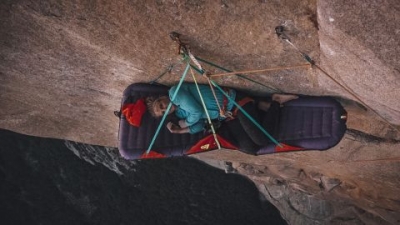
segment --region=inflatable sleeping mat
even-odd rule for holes
[[[249,113],[281,144],[276,145],[269,139],[250,121],[239,112],[236,118],[227,122],[223,121],[217,131],[218,140],[222,148],[242,151],[249,154],[258,155],[282,152],[306,150],[326,150],[336,145],[342,138],[346,130],[346,112],[338,101],[330,97],[318,97],[302,96],[297,99],[286,102],[284,107],[271,105],[270,111],[274,111],[272,116],[267,113],[249,109]],[[217,145],[212,134],[205,132],[194,134],[173,134],[169,132],[165,125],[169,121],[177,122],[178,118],[173,115],[169,115],[163,125],[149,153],[146,153],[162,118],[153,118],[146,109],[144,99],[149,96],[157,97],[163,95],[167,95],[169,87],[159,85],[143,83],[135,83],[127,87],[123,94],[119,130],[119,151],[122,156],[127,159],[159,158],[188,155],[218,149]],[[123,113],[129,107],[132,114]]]

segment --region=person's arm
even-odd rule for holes
[[[197,123],[192,125],[193,126],[185,127],[181,127],[171,122],[170,122],[166,125],[168,130],[172,133],[180,134],[189,133],[193,134],[196,133],[203,131],[204,131],[204,124],[203,120],[201,120]]]
[[[189,127],[198,122],[201,118],[204,110],[203,108],[196,100],[191,94],[190,92],[186,90],[186,86],[182,84],[182,86],[175,98],[173,102],[173,103],[181,108],[184,112],[180,117],[179,115],[179,117],[184,119],[184,123],[180,121],[179,125],[182,127]],[[174,87],[176,86],[172,87],[169,93],[171,99],[176,87]]]

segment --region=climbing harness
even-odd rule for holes
[[[400,130],[400,128],[395,127],[394,125],[389,122],[386,118],[381,115],[364,101],[355,93],[349,88],[346,85],[342,84],[338,81],[332,76],[318,65],[316,63],[310,56],[303,52],[296,46],[291,42],[289,37],[288,36],[285,32],[285,28],[282,26],[277,26],[275,29],[276,33],[280,39],[281,39],[286,42],[296,50],[296,51],[300,53],[303,58],[312,66],[318,69],[329,78],[346,91],[366,107],[369,109],[377,115],[382,119],[391,127],[396,130]]]

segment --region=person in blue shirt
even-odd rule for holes
[[[192,134],[204,131],[207,115],[204,110],[199,93],[195,84],[191,83],[183,83],[180,88],[174,99],[170,110],[168,114],[174,113],[180,119],[177,125],[171,122],[167,123],[168,130],[172,133],[192,133]],[[205,105],[211,120],[217,119],[222,121],[228,118],[224,115],[221,115],[220,108],[224,108],[224,111],[231,112],[234,107],[234,103],[230,99],[237,100],[237,92],[233,89],[227,89],[225,90],[229,97],[229,99],[225,97],[218,89],[214,89],[215,97],[211,89],[208,85],[198,85]],[[154,117],[159,117],[163,116],[178,86],[173,86],[169,91],[169,96],[162,96],[155,99],[149,98],[146,100],[149,111]],[[282,104],[287,101],[297,98],[295,95],[290,95],[274,94],[271,99]],[[257,104],[258,108],[262,110],[267,111],[271,103],[269,102],[259,101]],[[216,99],[219,101],[219,108]]]

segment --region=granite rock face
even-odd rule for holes
[[[233,174],[227,174],[200,161],[189,158],[162,159],[157,161],[149,160],[132,162],[122,159],[115,148],[108,148],[61,140],[26,136],[0,129],[0,224],[171,224],[266,224],[285,224],[278,210],[268,201],[261,201],[256,187],[249,179]]]
[[[289,222],[294,224],[327,223],[347,224],[377,223],[398,224],[400,211],[399,186],[399,171],[400,79],[400,8],[397,0],[375,1],[278,0],[266,1],[193,1],[189,0],[171,1],[156,0],[152,1],[86,2],[35,1],[21,0],[0,2],[0,127],[22,133],[45,137],[50,137],[103,146],[116,146],[118,121],[111,112],[119,108],[122,92],[131,82],[150,82],[168,67],[179,62],[176,43],[171,41],[168,35],[172,30],[183,34],[194,54],[234,70],[261,69],[278,66],[298,65],[305,62],[296,49],[277,37],[274,27],[283,25],[292,43],[302,51],[310,55],[325,72],[316,68],[274,71],[249,77],[279,91],[315,95],[332,95],[339,98],[348,111],[348,134],[335,148],[322,152],[304,152],[254,157],[230,151],[215,151],[195,156],[200,159],[250,177],[269,200],[279,208]],[[229,76],[217,79],[218,83],[263,94],[273,90],[236,77]],[[118,166],[108,158],[96,155],[96,146],[81,158],[92,164],[94,159],[103,160],[105,165],[120,174],[130,166]],[[178,82],[183,65],[175,65],[170,73],[158,81],[168,85]],[[78,154],[79,146],[72,145],[71,150]],[[257,168],[257,176],[249,168]]]
[[[262,156],[246,156],[242,153],[230,150],[221,150],[217,155],[211,152],[201,154],[194,156],[228,172],[242,174],[254,181],[266,198],[278,208],[289,224],[398,224],[400,220],[399,188],[400,182],[398,171],[400,167],[399,141],[387,141],[363,134],[356,131],[349,130],[342,141],[335,147],[327,151],[318,151],[300,152]]]
[[[399,104],[399,68],[398,7],[395,0],[372,3],[361,1],[344,2],[314,1],[253,1],[249,2],[203,1],[159,1],[107,3],[95,1],[88,3],[48,1],[2,1],[1,6],[1,39],[0,62],[1,96],[0,127],[38,136],[62,138],[87,143],[108,146],[116,146],[118,124],[111,111],[118,109],[122,92],[131,82],[148,82],[153,80],[169,66],[178,63],[177,46],[169,37],[171,30],[184,34],[184,40],[189,43],[194,54],[233,70],[261,69],[278,66],[290,66],[306,63],[294,48],[276,36],[275,27],[283,24],[292,42],[300,49],[309,55],[328,73],[370,107],[361,118],[350,117],[354,122],[350,121],[357,129],[380,136],[390,135],[398,137],[384,120],[400,125]],[[352,101],[359,101],[317,69],[298,68],[298,69],[274,71],[249,77],[279,91],[317,95],[333,95]],[[265,87],[233,76],[227,76],[217,80],[220,84],[254,91],[260,94],[273,91]],[[178,65],[158,82],[170,85],[178,82],[183,66]]]
[[[319,57],[318,31],[315,27],[316,9],[315,0],[297,2],[229,1],[124,1],[113,3],[97,1],[87,2],[33,1],[23,0],[21,1],[2,1],[0,17],[1,21],[0,80],[1,96],[0,127],[13,130],[22,133],[45,137],[53,137],[106,146],[116,146],[118,123],[112,112],[118,109],[123,90],[133,82],[150,82],[171,65],[179,62],[181,58],[177,53],[177,44],[170,39],[169,33],[175,31],[184,35],[184,39],[189,43],[194,54],[234,70],[257,69],[280,65],[304,64],[303,60],[280,41],[275,34],[275,27],[286,23],[306,52]],[[308,71],[300,69],[299,71],[285,71],[267,76],[259,76],[259,81],[283,90],[297,92],[305,88],[310,89],[311,85],[307,82],[296,82],[290,72],[296,72],[298,79],[306,79]],[[263,91],[263,86],[257,86],[242,79],[227,77],[217,82],[226,85]],[[184,65],[177,65],[172,72],[159,81],[165,84],[175,84],[179,79]]]

